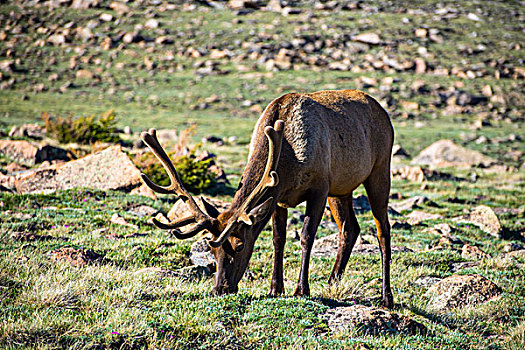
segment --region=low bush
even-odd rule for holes
[[[62,143],[92,144],[96,142],[116,142],[120,140],[117,134],[116,121],[116,116],[113,110],[110,110],[99,116],[95,115],[75,117],[71,116],[51,118],[49,113],[44,112],[42,116],[46,129],[46,134]]]
[[[186,189],[192,193],[197,194],[204,192],[213,187],[216,183],[215,175],[209,170],[211,159],[205,160],[198,160],[192,155],[184,155],[173,158],[173,153],[168,153],[173,160],[174,165],[177,172]],[[134,161],[138,168],[146,174],[151,180],[160,185],[165,186],[169,185],[170,181],[162,165],[153,154],[148,152],[139,156],[135,157]]]

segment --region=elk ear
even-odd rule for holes
[[[217,218],[220,213],[219,212],[215,207],[204,199],[205,198],[201,196],[200,198],[204,207],[206,213],[213,218]]]
[[[248,225],[253,225],[263,219],[269,212],[273,201],[273,197],[269,197],[268,199],[261,204],[252,209],[248,214],[245,214],[241,215],[239,219]]]

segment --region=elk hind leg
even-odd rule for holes
[[[382,300],[383,306],[391,309],[393,306],[393,298],[390,285],[391,244],[390,226],[388,218],[388,204],[390,188],[390,172],[388,167],[384,167],[387,169],[379,169],[373,172],[367,179],[364,184],[368,197],[377,230],[377,236],[381,250],[382,270]]]
[[[342,198],[329,197],[328,202],[331,212],[339,229],[339,238],[338,249],[335,263],[329,278],[329,284],[341,278],[347,265],[351,252],[356,242],[360,232],[360,228],[353,209],[352,195],[348,196],[350,197]]]

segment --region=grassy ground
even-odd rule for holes
[[[510,243],[523,244],[525,188],[523,165],[525,146],[520,131],[524,128],[523,77],[513,75],[517,66],[523,68],[523,10],[519,2],[467,1],[458,6],[450,2],[443,3],[458,14],[450,19],[435,14],[437,7],[430,1],[391,2],[371,1],[352,11],[314,11],[315,17],[306,15],[313,5],[303,4],[301,14],[286,16],[259,10],[240,17],[230,10],[218,10],[200,6],[189,12],[136,2],[129,3],[131,15],[122,16],[109,9],[74,10],[67,8],[48,9],[10,2],[0,7],[0,32],[7,34],[0,44],[1,61],[14,60],[15,69],[2,71],[0,97],[0,130],[6,133],[12,125],[41,121],[42,111],[56,115],[101,113],[114,108],[121,127],[129,126],[136,132],[152,127],[180,129],[197,122],[196,143],[204,136],[237,137],[236,143],[219,146],[207,144],[203,147],[217,154],[235,186],[245,161],[251,131],[261,111],[273,98],[290,91],[361,88],[379,99],[392,116],[398,142],[413,156],[436,140],[447,138],[496,158],[511,171],[495,173],[484,169],[443,169],[452,174],[468,178],[475,172],[477,182],[429,181],[424,184],[394,180],[392,192],[407,197],[424,194],[437,205],[424,205],[422,210],[444,217],[393,233],[393,244],[411,248],[414,253],[398,253],[393,256],[392,284],[397,311],[424,324],[429,330],[427,335],[368,336],[358,332],[331,333],[321,315],[330,307],[355,303],[379,306],[381,272],[379,255],[352,256],[345,277],[335,288],[325,286],[334,259],[313,258],[311,265],[312,298],[267,298],[273,250],[269,228],[263,231],[238,295],[219,297],[208,296],[214,282],[211,277],[192,279],[161,275],[151,267],[176,270],[190,265],[189,252],[192,241],[179,241],[130,213],[131,208],[142,203],[166,212],[172,201],[164,197],[155,201],[125,194],[81,189],[46,195],[0,194],[0,347],[9,348],[299,348],[352,348],[356,343],[379,349],[516,349],[525,347],[525,280],[523,260],[501,258],[505,246]],[[485,304],[441,313],[430,310],[423,295],[426,289],[413,283],[421,276],[451,276],[451,264],[466,261],[457,247],[429,253],[441,238],[426,229],[437,223],[447,223],[480,204],[503,209],[499,215],[508,236],[499,240],[470,225],[460,223],[454,235],[466,243],[478,246],[492,256],[459,273],[479,273],[503,288],[502,298]],[[427,67],[476,71],[478,65],[487,74],[471,79],[458,76],[363,68],[362,72],[340,71],[294,63],[294,69],[270,71],[241,44],[258,39],[270,47],[308,35],[317,35],[324,40],[364,32],[376,32],[385,43],[351,55],[352,65],[361,65],[370,56],[380,59],[385,55],[401,62],[421,56],[421,46],[427,49]],[[103,38],[132,30],[153,16],[176,42],[167,46],[116,43],[110,51],[100,48]],[[453,90],[479,96],[486,85],[503,98],[447,114],[438,93]],[[49,253],[65,245],[97,251],[106,259],[83,268],[49,260]],[[60,33],[73,21],[73,27],[87,27],[92,21],[100,23],[92,29],[95,37],[84,43],[72,34],[64,46],[38,45],[53,32]],[[300,249],[292,237],[286,245],[285,273],[287,296],[292,292],[299,271]],[[229,49],[235,58],[190,57],[183,53],[190,47],[204,51]],[[205,61],[213,61],[228,74],[200,75],[196,69]],[[416,28],[438,29],[443,42],[415,37]],[[374,232],[370,213],[358,216],[364,236]],[[139,226],[138,230],[108,222],[114,212]],[[12,238],[19,232],[31,232],[46,239],[23,241]],[[76,79],[78,69],[91,69],[99,79]],[[102,12],[123,20],[101,23],[97,19]],[[154,38],[162,34],[150,29],[141,29],[140,34]],[[158,65],[149,70],[144,62],[146,56]],[[388,90],[381,88],[388,77],[395,78]],[[363,84],[362,77],[376,78],[377,84]],[[418,102],[418,109],[405,108],[403,102]],[[481,129],[474,126],[479,117],[488,121]],[[495,142],[474,142],[482,135]],[[327,48],[312,55],[329,56]],[[325,229],[319,229],[318,238],[330,233]],[[519,137],[501,142],[512,133]],[[467,18],[474,13],[481,21]]]

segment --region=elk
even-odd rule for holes
[[[248,162],[229,209],[221,213],[203,199],[203,211],[184,188],[169,158],[157,140],[155,129],[142,133],[141,137],[164,166],[171,180],[171,186],[162,187],[155,184],[142,173],[143,180],[150,188],[159,193],[178,195],[191,209],[192,215],[168,224],[154,221],[159,228],[170,230],[178,239],[187,239],[204,230],[214,235],[209,244],[217,262],[214,294],[236,293],[253,251],[256,240],[271,217],[273,229],[274,256],[270,295],[284,294],[283,257],[286,238],[287,209],[306,201],[306,209],[304,223],[300,236],[302,255],[299,277],[294,296],[310,295],[308,278],[310,257],[315,235],[327,202],[339,229],[339,241],[335,263],[329,278],[329,284],[341,278],[360,230],[352,205],[352,193],[361,183],[365,187],[376,226],[382,261],[382,304],[388,308],[393,308],[393,298],[390,286],[390,267],[391,259],[390,226],[387,213],[390,185],[390,163],[394,132],[389,116],[376,100],[357,89],[336,91],[321,91],[308,94],[290,93],[273,100],[261,115],[252,134]],[[188,231],[182,233],[178,228],[194,223]]]

